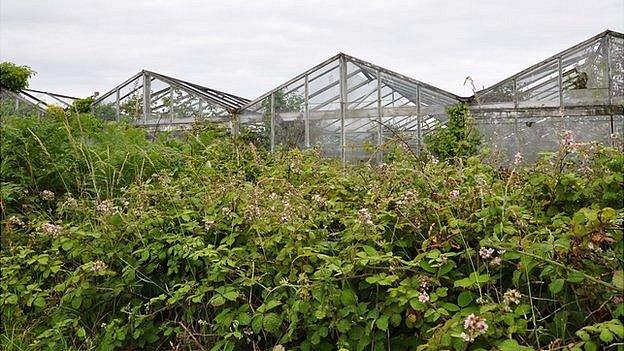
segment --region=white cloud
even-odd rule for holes
[[[104,92],[143,68],[149,69],[249,98],[253,98],[308,68],[341,51],[462,95],[470,95],[470,88],[463,86],[464,77],[471,76],[479,87],[489,85],[551,55],[606,29],[624,31],[624,4],[621,0],[571,1],[526,0],[521,2],[487,0],[475,1],[307,1],[303,3],[288,1],[107,1],[62,0],[45,2],[30,0],[3,0],[0,4],[0,59],[29,65],[39,72],[30,85],[35,88],[82,96],[88,95],[96,90]]]

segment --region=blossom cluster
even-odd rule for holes
[[[501,264],[502,260],[501,256],[507,251],[503,250],[496,250],[493,248],[482,247],[479,251],[479,256],[483,259],[491,259],[490,265],[491,264],[497,266]],[[497,252],[498,256],[494,256]]]
[[[54,200],[55,196],[55,193],[51,191],[47,190],[43,190],[41,193],[41,196],[43,200],[49,200],[47,201]]]
[[[16,227],[21,227],[25,226],[25,223],[19,218],[15,216],[13,216],[8,219],[9,226],[10,225]]]
[[[458,199],[460,195],[460,194],[459,190],[455,189],[451,191],[449,195],[449,200],[454,201]]]
[[[508,304],[519,304],[522,297],[522,295],[518,290],[514,289],[509,289],[504,293],[503,298],[505,303]]]
[[[53,238],[57,238],[61,234],[62,230],[61,226],[50,223],[44,223],[40,228],[40,229],[44,234],[52,236]]]
[[[99,260],[98,260],[91,262],[90,268],[92,272],[97,273],[99,273],[105,271],[108,267],[105,263]]]
[[[368,209],[364,208],[363,208],[358,211],[358,219],[360,223],[367,225],[374,225],[373,221],[372,220],[372,215]]]
[[[114,211],[114,206],[111,200],[105,200],[101,202],[96,206],[96,211],[105,214],[112,214]]]
[[[464,321],[464,331],[460,335],[464,340],[468,342],[472,342],[478,336],[486,333],[488,329],[488,325],[485,318],[478,316],[474,314],[470,314]]]

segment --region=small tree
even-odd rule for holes
[[[2,62],[0,65],[0,86],[11,91],[17,92],[23,89],[28,87],[28,81],[36,72],[28,66],[18,66],[13,63],[9,62]]]
[[[425,136],[425,141],[427,149],[434,155],[440,159],[445,160],[457,157],[467,157],[475,154],[481,142],[480,136],[474,126],[473,120],[470,115],[469,106],[465,103],[461,103],[447,108],[448,122],[445,128],[439,127],[432,133]]]

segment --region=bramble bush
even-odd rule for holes
[[[533,165],[523,164],[521,154],[509,169],[502,170],[483,162],[485,155],[439,160],[415,158],[396,147],[388,164],[346,166],[321,158],[319,150],[266,152],[243,139],[232,140],[224,132],[202,124],[178,139],[165,134],[149,142],[144,131],[122,124],[103,123],[87,115],[62,115],[41,119],[3,118],[0,124],[2,171],[1,344],[4,350],[122,350],[145,349],[200,350],[531,350],[576,350],[621,349],[624,336],[622,211],[624,158],[622,151],[593,144],[562,143],[561,149]]]

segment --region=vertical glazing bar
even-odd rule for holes
[[[117,89],[116,92],[116,104],[115,102],[116,108],[116,116],[115,118],[118,123],[120,120],[120,89]]]
[[[271,93],[270,106],[270,148],[271,152],[273,152],[275,148],[275,93]]]
[[[341,55],[339,59],[339,82],[340,92],[339,96],[340,100],[340,108],[341,130],[341,153],[343,164],[346,164],[346,137],[345,124],[346,112],[347,108],[346,105],[347,95],[346,93],[347,89],[347,85],[346,62],[345,57]]]
[[[232,112],[231,121],[231,127],[232,133],[234,136],[235,138],[239,133],[239,125],[238,116],[236,112]]]
[[[611,51],[611,47],[613,43],[611,39],[611,35],[607,35],[606,39],[607,41],[606,49],[607,51],[607,65],[606,70],[608,82],[608,102],[610,106],[612,103],[612,84],[613,84],[611,72],[611,64],[612,58]]]
[[[203,101],[200,97],[198,103],[198,116],[201,118],[203,118]]]
[[[515,151],[514,155],[520,152],[519,140],[518,133],[518,120],[517,113],[513,113],[513,139]]]
[[[558,87],[559,91],[560,109],[561,114],[563,115],[564,104],[563,99],[563,84],[562,63],[562,59],[560,56],[558,59]]]
[[[422,124],[423,122],[421,114],[421,102],[420,89],[420,85],[417,85],[417,102],[417,130],[418,148],[417,152],[419,155],[422,148],[422,141],[421,143],[422,135]]]
[[[309,109],[309,76],[305,74],[304,87],[304,97],[305,101],[304,110],[304,123],[305,143],[305,147],[308,148],[310,147],[310,132]]]
[[[514,108],[518,108],[518,103],[517,86],[517,79],[514,78],[513,81],[513,93],[512,99],[513,97],[513,102]]]
[[[377,86],[376,88],[377,98],[377,146],[380,147],[383,143],[383,130],[382,124],[383,120],[382,117],[383,109],[382,111],[381,86],[382,86],[381,81],[381,74],[380,70],[377,70],[376,72]]]
[[[175,111],[174,108],[174,97],[173,88],[171,85],[169,90],[170,108],[169,115],[170,123],[173,123]]]
[[[150,86],[151,80],[149,74],[145,73],[143,75],[143,123],[147,123],[147,120],[150,113],[151,101],[151,96],[150,98],[151,92]]]

